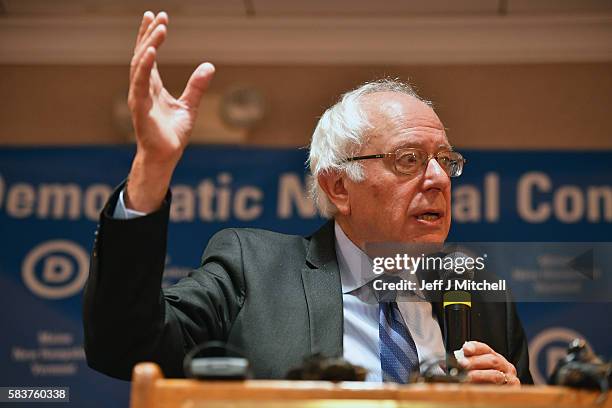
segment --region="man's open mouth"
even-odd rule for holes
[[[432,211],[428,211],[423,213],[416,216],[417,220],[427,221],[430,222],[439,220],[443,215],[441,212]]]

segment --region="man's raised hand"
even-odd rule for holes
[[[165,89],[156,65],[157,52],[167,36],[168,16],[164,11],[155,15],[148,10],[144,15],[138,33],[134,53],[130,66],[130,84],[128,102],[136,135],[137,151],[130,174],[125,198],[128,208],[144,212],[150,212],[159,208],[169,185],[172,173],[186,146],[194,124],[201,98],[214,74],[213,64],[205,63],[198,66],[191,76],[181,97],[176,99]]]

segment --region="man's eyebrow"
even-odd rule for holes
[[[395,145],[391,148],[394,150],[405,148],[423,148],[422,144],[416,143],[405,142],[401,142],[396,145]],[[455,147],[450,144],[441,144],[437,146],[437,150],[441,150],[444,149],[452,151],[453,151]]]

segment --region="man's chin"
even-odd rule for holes
[[[413,233],[402,238],[401,242],[424,243],[444,243],[447,237],[448,233],[445,231],[433,231],[429,232],[416,234]]]
[[[413,240],[410,242],[425,243],[444,243],[446,236],[426,235]]]

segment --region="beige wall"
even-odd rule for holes
[[[423,96],[434,101],[438,113],[447,127],[451,142],[462,148],[517,148],[612,149],[612,63],[550,64],[472,66],[466,65],[444,66],[385,67],[321,66],[306,67],[286,66],[218,66],[211,92],[219,94],[233,84],[249,84],[260,88],[269,100],[269,115],[246,139],[251,144],[293,146],[306,145],[319,115],[344,91],[364,81],[385,75],[409,78]],[[0,66],[0,86],[3,102],[0,111],[0,144],[66,144],[118,143],[127,141],[112,125],[112,99],[127,92],[127,66]],[[170,89],[181,89],[193,67],[179,66],[164,66],[161,74]]]

